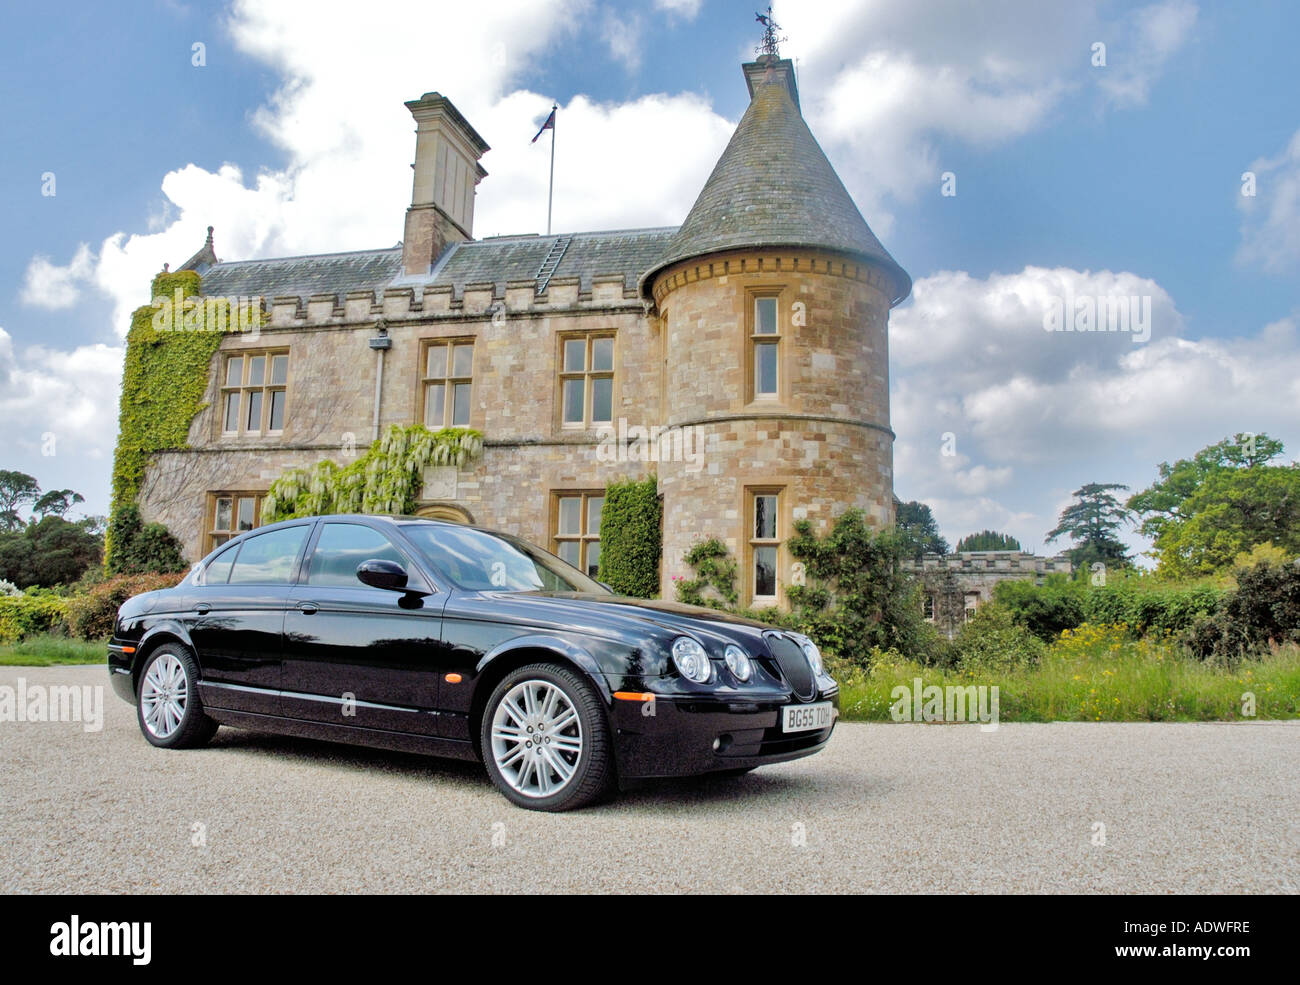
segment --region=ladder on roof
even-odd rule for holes
[[[544,294],[550,281],[571,243],[572,236],[560,236],[555,239],[538,269],[536,276],[536,295]]]

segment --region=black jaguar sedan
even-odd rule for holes
[[[136,705],[143,735],[156,747],[181,748],[203,745],[222,725],[481,761],[502,793],[516,805],[549,812],[579,807],[634,779],[712,773],[734,774],[812,754],[826,746],[838,716],[838,691],[811,639],[705,608],[617,596],[567,563],[515,537],[463,525],[411,517],[339,515],[285,521],[245,533],[216,549],[175,588],[135,596],[120,608],[109,648],[109,674],[117,694]]]

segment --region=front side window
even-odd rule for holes
[[[261,503],[264,493],[216,493],[209,496],[207,540],[208,552],[240,533],[253,529],[260,525]]]
[[[600,527],[604,501],[604,492],[557,493],[555,500],[553,531],[554,552],[565,561],[595,578],[599,569],[600,547]]]
[[[552,556],[516,538],[452,524],[412,523],[403,527],[404,533],[435,572],[460,589],[473,591],[506,592],[555,591],[607,594],[600,585]]]
[[[228,579],[229,584],[253,584],[276,585],[288,584],[292,576],[295,561],[310,529],[310,524],[301,524],[252,536],[241,544]]]
[[[780,492],[775,490],[768,490],[751,492],[749,517],[750,527],[751,585],[752,597],[757,601],[775,601],[777,597],[778,556],[781,534],[779,516]]]
[[[473,340],[440,340],[426,343],[423,365],[423,378],[424,422],[426,427],[434,430],[448,426],[462,427],[469,426],[473,380]]]
[[[612,422],[614,375],[614,336],[597,334],[561,337],[561,364],[560,383],[563,426],[582,427]]]
[[[779,394],[779,361],[781,340],[778,316],[778,299],[772,296],[754,298],[753,320],[750,339],[751,362],[752,366],[751,393],[754,398],[775,397]]]
[[[396,562],[409,570],[409,561],[382,533],[366,525],[342,523],[326,523],[322,530],[311,559],[307,583],[318,586],[365,587],[357,577],[357,567],[365,561],[376,559]]]
[[[222,431],[228,435],[278,433],[284,431],[287,393],[288,352],[266,350],[227,355],[223,368],[221,401]]]

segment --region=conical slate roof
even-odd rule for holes
[[[678,261],[732,249],[770,246],[822,248],[855,255],[874,261],[887,270],[897,284],[892,302],[903,300],[911,290],[911,279],[874,235],[805,122],[792,95],[796,91],[789,83],[790,62],[771,59],[745,66],[753,99],[688,215],[662,256],[641,278],[641,290],[647,297],[656,274]]]

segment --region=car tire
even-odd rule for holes
[[[205,714],[198,692],[199,668],[190,651],[182,645],[169,643],[159,647],[149,654],[141,670],[137,690],[137,719],[142,733],[150,743],[161,748],[178,749],[199,747],[206,744],[217,731],[219,724]]]
[[[615,774],[609,724],[600,694],[581,673],[559,664],[530,664],[508,674],[493,691],[486,704],[480,725],[480,752],[490,778],[504,796],[517,806],[538,811],[558,812],[586,806],[606,796],[614,786]]]

